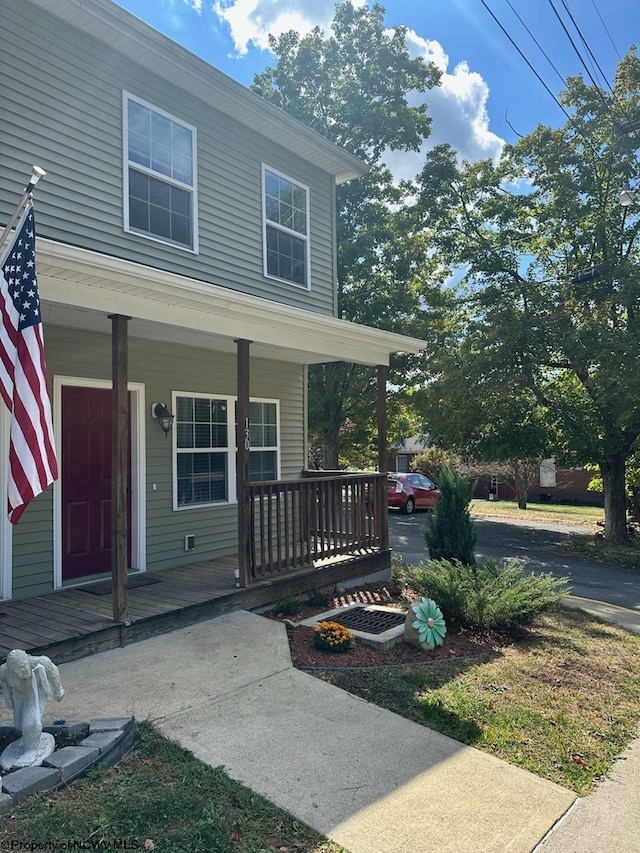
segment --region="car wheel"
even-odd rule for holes
[[[409,497],[403,511],[406,514],[413,514],[415,507],[415,502],[413,498]]]

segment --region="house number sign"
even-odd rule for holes
[[[244,448],[247,452],[250,448],[250,435],[249,422],[249,418],[245,418],[245,431]]]

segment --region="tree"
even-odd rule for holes
[[[355,8],[350,1],[338,4],[329,37],[318,26],[305,38],[292,31],[269,41],[278,64],[256,75],[252,88],[269,101],[362,159],[370,168],[362,179],[342,185],[337,188],[337,251],[338,313],[342,318],[396,331],[411,331],[412,318],[420,311],[420,284],[428,279],[421,272],[429,260],[419,240],[413,241],[400,205],[406,192],[394,184],[393,177],[384,164],[384,150],[417,150],[430,131],[425,104],[410,106],[406,96],[411,90],[421,92],[439,83],[439,72],[420,58],[410,59],[406,44],[406,27],[385,28],[383,6]],[[337,468],[340,448],[340,431],[347,419],[358,424],[367,400],[359,393],[371,383],[371,372],[350,364],[337,363],[313,366],[309,372],[309,403],[310,431],[321,438],[324,468]],[[402,384],[402,360],[394,380]]]
[[[453,150],[441,145],[429,153],[420,180],[420,198],[416,210],[445,270],[463,269],[462,280],[448,291],[457,313],[445,332],[437,379],[428,392],[432,399],[445,401],[443,391],[452,386],[451,365],[455,365],[459,377],[471,377],[457,393],[482,397],[485,391],[498,394],[509,406],[502,411],[515,427],[523,413],[520,401],[529,399],[532,413],[538,409],[551,432],[560,457],[571,455],[581,463],[592,461],[598,465],[604,482],[606,539],[626,541],[625,464],[640,433],[640,218],[637,208],[621,208],[618,198],[621,185],[638,175],[638,131],[621,131],[640,115],[640,63],[634,49],[620,62],[611,95],[579,78],[570,78],[560,101],[569,118],[559,130],[542,126],[504,151],[500,163],[458,164]],[[474,386],[473,359],[482,353],[484,364],[480,385]]]
[[[425,529],[425,538],[431,560],[443,559],[460,562],[464,565],[473,565],[475,561],[476,532],[469,510],[473,489],[472,481],[462,476],[445,463],[440,470],[440,497],[433,512],[427,522]]]

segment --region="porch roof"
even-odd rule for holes
[[[416,353],[427,346],[424,341],[349,322],[241,293],[227,288],[39,237],[38,242],[38,277],[44,323],[104,333],[111,331],[107,314],[122,314],[130,317],[129,330],[130,337],[165,341],[228,352],[236,352],[235,338],[252,340],[252,356],[303,364],[337,361],[346,361],[370,365],[388,365],[390,354],[398,352]]]

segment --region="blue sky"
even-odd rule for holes
[[[527,134],[540,122],[558,127],[565,117],[480,0],[386,0],[386,21],[390,27],[401,24],[409,28],[409,49],[434,60],[443,72],[443,85],[426,96],[434,120],[430,143],[448,141],[468,160],[497,155],[503,143],[516,141],[516,133]],[[328,30],[335,6],[332,0],[116,0],[123,7],[240,82],[250,84],[254,74],[275,61],[266,41],[269,31],[277,35],[291,28],[304,33],[317,24]],[[595,64],[568,17],[570,12],[603,73],[611,83],[618,60],[640,36],[640,2],[632,0],[484,0],[556,96],[563,84],[521,23],[518,14],[562,76],[587,73],[552,8],[557,8],[582,56],[595,69]],[[422,157],[404,157],[389,164],[399,176],[410,177],[419,170]]]

